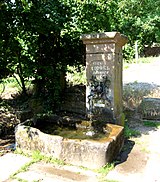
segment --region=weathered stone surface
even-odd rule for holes
[[[123,102],[124,108],[127,108],[131,110],[136,109],[137,109],[141,102],[142,102],[143,98],[160,98],[160,86],[159,86],[155,84],[139,82],[133,82],[131,83],[125,84],[123,87]]]
[[[66,97],[64,101],[61,104],[61,110],[64,110],[68,112],[72,112],[77,113],[84,114],[86,113],[85,102],[85,96],[80,93],[66,93]]]
[[[16,145],[23,150],[33,151],[34,150],[38,150],[45,154],[53,157],[59,159],[63,160],[67,163],[75,165],[82,166],[94,169],[94,168],[98,168],[104,166],[107,162],[111,162],[114,159],[121,149],[123,145],[123,127],[116,125],[108,124],[106,127],[111,130],[109,136],[98,140],[86,140],[70,139],[64,138],[60,136],[46,134],[35,128],[27,126],[21,124],[17,126],[15,134],[16,138]]]
[[[54,157],[55,158],[59,158],[61,152],[62,144],[63,137],[58,136],[54,136],[46,134],[35,128],[23,125],[18,125],[16,128],[15,134],[16,140],[16,146],[19,148],[26,150],[38,150],[47,155],[50,155]]]
[[[108,122],[112,122],[116,124],[123,125],[122,110],[122,46],[127,42],[127,38],[123,35],[118,32],[103,32],[105,33],[88,34],[84,34],[81,38],[83,42],[86,46],[86,75],[87,79],[86,92],[86,109],[88,118],[93,120],[97,120]],[[110,114],[109,119],[106,115],[104,118],[104,110],[108,110]]]
[[[85,97],[86,92],[85,91],[85,86],[80,86],[81,85],[77,86],[73,86],[66,89],[62,97],[63,102],[61,103],[60,110],[70,112],[77,113],[85,115],[86,114]]]
[[[149,119],[160,119],[160,98],[144,98],[138,108],[138,112],[142,114],[142,118]]]

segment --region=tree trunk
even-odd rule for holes
[[[23,75],[23,69],[21,64],[19,54],[17,58],[18,60],[18,64],[19,62],[17,69],[17,73],[20,79],[21,85],[20,85],[22,89],[22,93],[25,95],[27,95],[26,86],[25,85],[25,81]]]

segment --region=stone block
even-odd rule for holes
[[[82,166],[93,169],[99,168],[103,166],[107,163],[112,161],[117,155],[120,151],[123,145],[123,127],[117,125],[107,124],[106,128],[110,131],[109,136],[107,136],[98,140],[85,139],[79,140],[81,139],[74,139],[64,138],[60,136],[54,135],[46,134],[35,128],[21,124],[16,127],[15,137],[16,135],[16,146],[21,149],[25,151],[31,151],[38,150],[44,154],[48,156],[62,160],[68,163],[73,165]]]
[[[116,124],[123,125],[123,122],[121,118],[122,112],[122,46],[127,42],[127,38],[123,35],[118,32],[103,32],[105,33],[86,34],[82,35],[81,38],[83,42],[86,46],[86,75],[87,79],[86,90],[86,110],[88,118],[95,120],[97,117],[101,120],[106,122],[108,118],[107,117],[102,117],[104,108],[112,112],[112,122]]]
[[[142,117],[142,118],[147,119],[151,119],[155,120],[153,119],[159,120],[160,118],[160,98],[144,98],[138,108],[138,112],[141,113]]]

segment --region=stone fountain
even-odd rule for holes
[[[117,32],[105,32],[107,33],[89,34],[85,34],[80,37],[86,46],[86,73],[87,77],[86,94],[86,114],[88,121],[80,118],[74,121],[65,119],[61,119],[53,117],[49,119],[49,122],[44,121],[49,127],[54,126],[54,130],[53,134],[49,134],[43,131],[44,122],[39,120],[35,122],[27,121],[18,125],[15,132],[16,140],[16,146],[27,151],[39,150],[46,155],[62,160],[69,164],[87,167],[93,169],[101,167],[115,158],[120,151],[123,145],[123,139],[124,141],[123,132],[124,118],[122,110],[122,47],[127,41],[126,37]],[[71,137],[65,137],[56,131],[60,124],[64,131],[67,131],[68,127],[73,129],[71,130],[75,132],[81,131],[87,138],[79,138],[75,137],[77,133]],[[100,134],[96,131],[100,129],[104,134],[100,137],[94,137]],[[42,128],[40,126],[42,122]]]
[[[115,32],[105,32],[107,33],[92,34],[82,35],[83,42],[86,46],[86,70],[87,78],[86,99],[86,103],[87,113],[89,118],[109,122],[120,125],[124,124],[123,118],[122,107],[122,46],[127,42],[127,38],[119,33]]]

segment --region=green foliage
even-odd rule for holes
[[[68,66],[67,68],[66,81],[67,81],[69,85],[79,85],[81,84],[85,85],[86,83],[86,81],[85,68],[81,66],[79,67],[72,66]]]
[[[139,131],[135,130],[134,130],[130,128],[126,125],[125,124],[124,131],[124,136],[127,138],[136,137],[141,135]]]
[[[145,120],[144,122],[143,120],[144,126],[149,127],[151,127],[160,128],[160,122],[155,121]]]
[[[120,182],[116,180],[114,180],[102,179],[98,182]]]
[[[98,174],[99,172],[102,176],[106,176],[109,172],[109,171],[113,170],[114,166],[114,164],[113,163],[109,163],[97,170]]]
[[[130,60],[126,60],[124,61],[125,65],[125,66],[129,66],[129,64],[133,64],[146,63],[151,63],[159,59],[159,57],[141,57],[143,58],[138,58],[138,60],[134,59],[131,58]]]
[[[132,45],[128,43],[128,44],[125,45],[123,51],[123,57],[126,63],[131,63],[131,61],[133,58],[135,54],[135,52],[134,45]]]
[[[106,182],[104,181],[108,182],[108,180],[106,180],[106,176],[110,171],[114,169],[114,163],[109,163],[104,166],[96,170],[96,173],[97,171],[100,175],[99,180],[101,182]]]
[[[160,57],[145,57],[147,58],[142,57],[144,58],[140,58],[137,60],[133,60],[133,63],[151,63],[159,59]]]
[[[65,162],[61,160],[51,157],[43,155],[39,150],[32,151],[32,153],[28,153],[23,151],[19,148],[16,148],[16,149],[15,153],[18,154],[20,154],[25,156],[30,157],[32,158],[32,162],[31,164],[39,161],[43,161],[47,163],[52,163],[60,165],[65,165]]]
[[[3,82],[5,86],[6,87],[10,88],[19,87],[19,86],[15,78],[13,77],[9,77],[5,79],[3,79]]]
[[[64,77],[67,69],[67,65],[73,66],[77,65],[84,64],[84,59],[82,55],[84,54],[84,48],[79,38],[81,34],[88,33],[110,31],[118,31],[128,36],[129,40],[128,46],[125,49],[124,56],[127,60],[132,58],[134,54],[134,49],[133,49],[135,41],[139,40],[139,51],[142,50],[145,45],[152,45],[152,43],[160,41],[159,25],[160,21],[159,15],[160,9],[159,0],[146,0],[142,2],[137,0],[130,1],[124,0],[117,1],[117,0],[110,1],[98,0],[99,1],[91,0],[79,1],[71,0],[44,0],[40,1],[28,0],[22,0],[8,1],[2,0],[0,4],[0,63],[0,79],[5,78],[9,75],[18,75],[19,85],[25,95],[27,91],[26,81],[32,79],[34,82],[36,95],[49,100],[48,104],[54,109],[60,101],[61,94],[65,85]]]
[[[119,24],[117,24],[117,28],[129,38],[129,46],[134,47],[135,41],[139,40],[138,41],[139,47],[139,52],[144,50],[142,49],[147,45],[149,46],[153,44],[153,42],[159,42],[160,40],[160,35],[158,29],[159,29],[160,19],[159,13],[160,11],[160,1],[158,0],[155,1],[151,0],[140,1],[136,0],[129,1],[127,0],[121,0],[119,1],[118,2],[118,11],[120,14]],[[130,59],[132,55],[133,57],[133,52],[132,50],[129,54]],[[129,53],[129,48],[128,51]]]
[[[11,179],[17,179],[16,176],[17,174],[23,172],[27,171],[32,164],[36,162],[32,160],[31,161],[22,166],[20,169],[10,176]]]
[[[39,161],[43,160],[44,156],[39,152],[41,151],[36,150],[38,151],[33,151],[32,154],[32,159],[37,162],[38,161]]]

